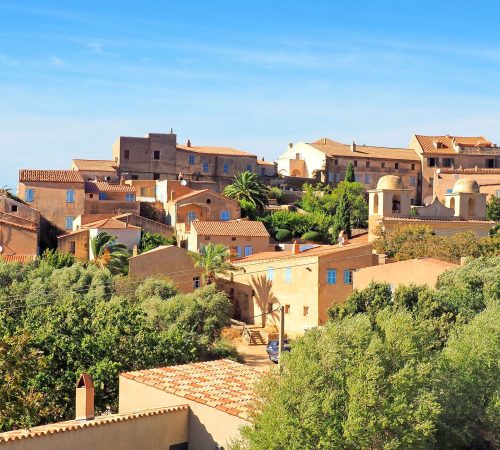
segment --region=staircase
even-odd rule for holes
[[[261,334],[259,330],[246,328],[244,335],[245,339],[249,346],[250,345],[266,345],[266,343]]]

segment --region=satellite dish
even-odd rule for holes
[[[187,180],[183,179],[180,181],[181,186],[186,186],[187,184]]]
[[[3,247],[4,246],[0,245],[0,253],[4,252],[3,251]]]
[[[105,181],[108,181],[108,183],[111,179],[111,177],[109,176],[105,176],[104,180],[105,178]]]

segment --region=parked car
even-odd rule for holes
[[[277,364],[279,359],[279,341],[277,340],[273,340],[268,343],[268,344],[266,348],[266,352],[268,353],[269,359],[273,362]],[[283,351],[288,351],[288,353],[291,349],[288,340],[284,339],[284,346]]]

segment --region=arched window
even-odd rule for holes
[[[392,199],[392,213],[400,213],[400,199],[398,195],[394,195]]]
[[[450,200],[449,207],[453,209],[454,211],[455,209],[455,198],[451,198]]]
[[[291,176],[294,177],[300,177],[300,171],[298,169],[294,169],[292,172]]]
[[[378,214],[379,206],[379,197],[378,193],[374,193],[373,198],[373,214]]]
[[[475,208],[474,200],[473,198],[469,198],[468,205],[468,215],[469,217],[473,217],[475,215],[474,206]]]

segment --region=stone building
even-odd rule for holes
[[[430,205],[413,208],[413,214],[410,200],[411,190],[404,187],[401,177],[388,175],[380,179],[375,190],[368,190],[369,196],[369,241],[376,240],[378,228],[389,233],[397,224],[420,225],[429,225],[438,235],[449,235],[465,231],[472,231],[481,236],[487,236],[494,222],[486,220],[486,194],[480,193],[478,183],[471,179],[461,179],[456,182],[451,192],[445,196],[445,204],[441,203],[436,197]]]
[[[444,136],[435,136],[413,135],[409,147],[414,150],[420,159],[422,164],[422,199],[425,204],[432,202],[434,198],[438,193],[433,190],[434,176],[437,169],[445,170],[454,169],[461,171],[465,169],[496,169],[500,168],[500,147],[490,141],[482,136],[474,137],[462,137],[446,135]]]
[[[311,143],[300,142],[293,144],[289,144],[287,151],[281,155],[277,161],[277,169],[279,174],[284,176],[304,178],[313,178],[319,181],[335,186],[344,179],[347,166],[350,161],[354,167],[356,181],[365,185],[367,189],[375,188],[380,177],[389,174],[400,176],[411,191],[410,199],[412,204],[419,204],[421,196],[420,188],[421,166],[420,160],[413,150],[400,148],[379,147],[353,144],[344,144],[325,138],[323,138]]]

